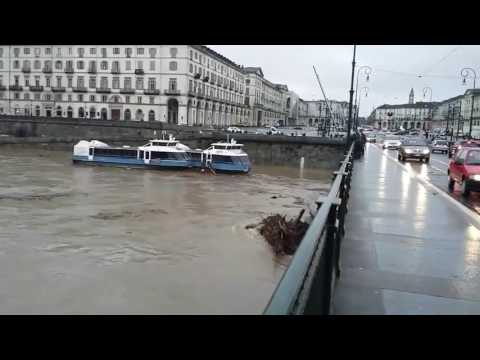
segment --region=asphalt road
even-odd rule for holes
[[[447,172],[450,159],[449,159],[447,154],[433,153],[435,154],[431,154],[430,163],[426,164],[418,160],[412,159],[402,163],[407,167],[423,177],[423,178],[472,210],[480,214],[480,193],[472,192],[467,199],[460,194],[460,188],[457,183],[453,192],[448,191],[448,177]],[[398,163],[398,150],[382,150],[384,152],[395,158]],[[381,145],[375,145],[381,149]]]

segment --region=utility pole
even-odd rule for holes
[[[470,118],[469,131],[468,138],[471,138],[472,128],[473,119],[474,103],[476,83],[476,75],[477,77],[475,70],[471,68],[463,68],[461,71],[461,75],[463,78],[463,84],[466,84],[466,78],[471,74],[473,74],[473,80],[472,101]]]
[[[349,112],[348,123],[347,132],[346,147],[347,151],[348,151],[350,144],[350,136],[352,116],[352,112],[353,94],[354,92],[353,87],[354,83],[355,67],[356,46],[357,45],[354,45],[353,56],[352,64],[351,83],[350,95],[349,108]]]
[[[449,104],[448,107],[448,111],[446,127],[446,135],[448,138],[449,132],[449,121],[451,114],[451,104]]]

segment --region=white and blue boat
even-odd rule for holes
[[[169,140],[151,140],[145,145],[137,147],[124,146],[122,147],[113,147],[97,140],[89,141],[81,141],[74,146],[72,159],[74,163],[80,163],[104,165],[113,165],[133,167],[145,167],[157,169],[186,169],[192,167],[190,157],[185,150],[189,148],[180,143],[170,136]]]
[[[229,142],[219,142],[211,144],[209,148],[205,150],[186,150],[189,156],[193,167],[202,168],[208,168],[218,172],[241,173],[248,173],[251,169],[251,164],[247,153],[243,151],[243,144],[239,144],[233,139]]]

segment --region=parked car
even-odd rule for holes
[[[459,140],[450,146],[448,156],[450,158],[455,157],[456,153],[461,149],[467,147],[478,147],[480,146],[480,142],[472,140]]]
[[[402,143],[399,149],[398,156],[398,160],[403,162],[408,159],[418,159],[427,163],[429,163],[430,159],[430,149],[427,143],[424,139],[405,139]]]
[[[446,140],[442,140],[436,139],[438,140],[434,140],[431,145],[431,151],[432,153],[437,152],[439,152],[443,154],[447,154],[449,150],[448,141]]]
[[[399,137],[397,136],[386,136],[383,142],[383,149],[399,149],[402,143]]]
[[[448,189],[453,192],[455,183],[458,183],[461,187],[461,194],[467,197],[471,191],[480,192],[480,148],[467,147],[458,151],[454,158],[450,161],[448,171]]]
[[[283,132],[280,132],[276,127],[270,126],[272,127],[267,127],[266,129],[266,133],[269,135],[283,135]]]
[[[236,127],[228,127],[227,130],[227,132],[234,133],[241,133],[243,132],[240,128]]]

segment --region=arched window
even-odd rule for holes
[[[131,113],[130,109],[126,109],[124,115],[124,120],[131,120]]]
[[[70,105],[67,109],[67,117],[69,118],[73,118],[73,110],[71,106]]]
[[[83,107],[80,107],[78,110],[78,116],[79,118],[83,118],[84,116],[84,111]]]
[[[143,121],[143,111],[140,109],[139,108],[136,112],[135,120],[138,121]]]
[[[101,119],[103,120],[107,120],[107,115],[108,113],[106,108],[102,108],[101,111]]]
[[[155,112],[152,110],[149,111],[148,120],[151,121],[155,121]]]

